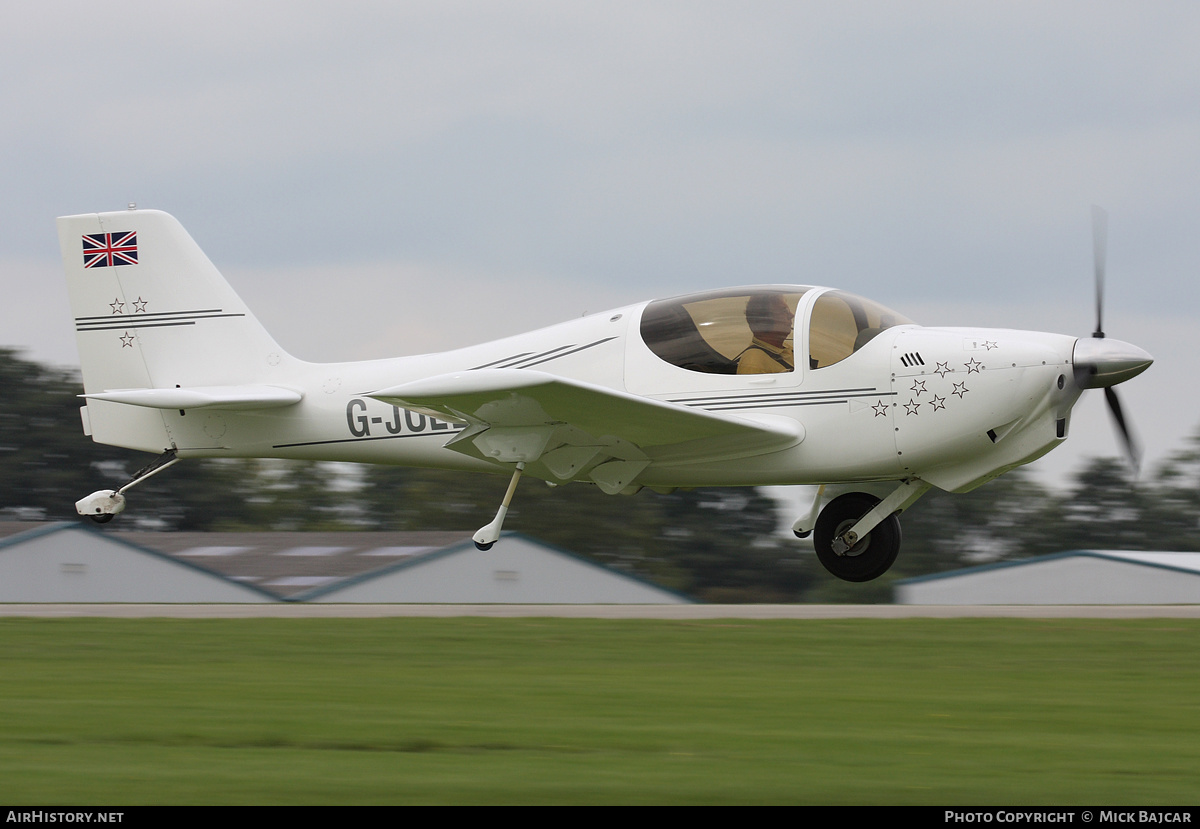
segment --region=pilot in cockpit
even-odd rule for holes
[[[747,303],[746,310],[747,323],[753,336],[751,343],[737,358],[737,371],[738,375],[791,372],[794,368],[794,356],[792,343],[785,344],[792,333],[794,315],[782,294],[765,293],[752,296]]]

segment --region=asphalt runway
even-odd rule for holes
[[[266,603],[262,604],[0,604],[0,617],[214,618],[373,618],[396,617],[482,617],[511,618],[528,617],[685,620],[722,619],[811,619],[990,618],[1095,618],[1118,619],[1155,618],[1200,618],[1200,605],[1037,605],[1015,606],[869,605],[531,605],[337,604]]]

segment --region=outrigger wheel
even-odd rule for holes
[[[900,523],[895,514],[889,516],[841,555],[834,552],[833,541],[879,503],[879,499],[865,493],[856,492],[843,495],[830,502],[820,513],[813,534],[815,550],[822,565],[836,577],[849,582],[863,582],[873,580],[887,571],[896,559],[902,538]]]

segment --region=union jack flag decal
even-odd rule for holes
[[[138,257],[136,231],[111,233],[87,234],[82,237],[83,262],[85,268],[113,267],[138,264]]]

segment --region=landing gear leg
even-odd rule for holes
[[[525,466],[525,462],[518,462],[501,505],[493,521],[476,532],[473,537],[474,545],[481,551],[489,550],[499,538],[501,531],[509,506],[522,473]]]
[[[78,515],[89,517],[97,523],[107,523],[125,509],[126,501],[123,493],[129,489],[179,461],[174,448],[165,451],[153,461],[134,474],[129,482],[117,490],[103,490],[95,492],[75,503]]]
[[[831,574],[846,581],[863,582],[875,579],[887,571],[896,558],[902,537],[898,514],[914,502],[930,488],[929,484],[914,479],[903,482],[882,501],[866,493],[849,493],[832,500],[821,512],[814,529],[814,544],[819,560]]]

